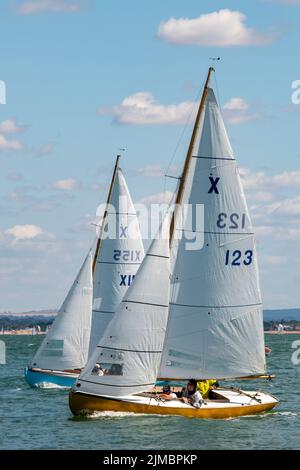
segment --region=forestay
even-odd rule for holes
[[[117,166],[115,175],[112,184],[112,189],[107,208],[107,214],[103,222],[104,224],[100,246],[97,256],[94,274],[94,295],[92,321],[91,335],[89,351],[89,358],[93,352],[118,306],[135,277],[135,275],[144,257],[144,251],[137,217],[122,170]]]
[[[82,392],[90,393],[98,395],[122,396],[151,389],[156,381],[166,328],[169,303],[170,270],[169,249],[169,241],[167,236],[154,239],[137,274],[135,281],[129,288],[126,294],[88,363],[78,380],[76,388]]]
[[[84,262],[69,292],[58,313],[56,318],[37,352],[29,366],[48,370],[57,370],[61,371],[66,370],[80,369],[84,367],[87,361],[91,323],[92,303],[92,256],[90,252]]]
[[[185,187],[184,200],[189,202],[194,208],[196,204],[204,204],[204,227],[197,227],[193,229],[204,233],[204,244],[202,249],[188,251],[184,236],[178,244],[172,279],[170,310],[165,344],[159,377],[170,378],[226,378],[246,376],[265,373],[265,360],[262,309],[254,235],[236,163],[220,111],[212,89],[208,88],[198,139],[199,145],[191,160],[190,178]],[[174,229],[181,232],[188,227],[176,224]]]

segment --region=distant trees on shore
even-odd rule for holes
[[[12,330],[29,328],[33,328],[39,325],[42,331],[46,331],[47,327],[53,323],[55,317],[51,316],[36,316],[38,315],[32,316],[10,316],[4,315],[6,316],[0,316],[0,330]]]

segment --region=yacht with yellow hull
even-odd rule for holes
[[[279,402],[272,395],[263,392],[221,388],[215,389],[209,400],[202,401],[197,390],[197,381],[219,379],[224,380],[266,378],[266,370],[262,301],[260,292],[255,237],[235,157],[225,127],[221,111],[209,82],[214,69],[210,67],[198,111],[186,159],[176,195],[175,209],[167,214],[138,271],[134,282],[129,288],[96,346],[95,350],[70,393],[70,408],[74,415],[96,411],[116,411],[152,414],[177,415],[189,417],[221,419],[262,413],[273,408]],[[165,401],[154,391],[155,384],[161,380],[173,382],[189,380],[182,401],[174,397]],[[113,258],[113,253],[107,253],[108,257]]]
[[[144,394],[117,398],[106,396],[102,397],[75,391],[71,391],[69,397],[69,403],[71,411],[75,415],[88,415],[92,414],[96,411],[101,412],[107,411],[165,415],[177,415],[191,418],[208,419],[225,419],[256,414],[268,411],[275,407],[278,403],[277,399],[271,395],[261,392],[248,392],[217,389],[219,390],[214,392],[216,398],[212,400],[205,400],[201,407],[197,409],[178,400],[166,401],[150,394]]]

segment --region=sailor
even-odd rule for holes
[[[187,384],[187,386],[183,391],[183,395],[181,399],[184,403],[189,403],[196,408],[200,408],[204,401],[201,394],[197,389],[197,381],[194,379],[190,379]]]
[[[92,371],[92,375],[102,376],[104,375],[104,371],[99,363],[96,363]]]
[[[201,394],[203,398],[204,399],[211,398],[211,391],[215,388],[219,387],[219,385],[217,381],[215,380],[202,380],[197,382],[197,389]]]
[[[165,384],[163,387],[163,393],[158,395],[158,397],[163,399],[166,400],[174,400],[178,399],[177,395],[173,392],[171,392],[171,388],[169,384]]]

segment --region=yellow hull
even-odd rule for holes
[[[189,408],[161,406],[162,405],[150,405],[139,403],[135,403],[127,401],[96,396],[83,393],[71,391],[69,395],[69,405],[71,410],[74,415],[87,414],[91,414],[96,411],[105,411],[128,412],[145,414],[176,415],[192,418],[211,419],[221,419],[232,418],[260,413],[268,411],[278,404],[276,402],[261,404],[231,406],[229,407],[224,404],[224,407],[207,407],[204,405],[199,409],[191,407]]]

